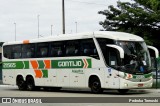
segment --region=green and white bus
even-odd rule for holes
[[[34,90],[39,87],[43,87],[46,88],[51,87],[57,90],[63,87],[68,88],[91,88],[92,93],[101,93],[105,89],[117,89],[121,93],[126,93],[129,89],[138,88],[148,88],[152,87],[153,81],[151,71],[151,62],[148,47],[154,51],[155,51],[155,57],[158,57],[158,52],[156,48],[150,46],[146,46],[145,42],[141,37],[131,34],[121,32],[103,31],[96,31],[98,32],[85,33],[62,35],[30,40],[7,42],[3,44],[3,51],[2,55],[3,65],[3,83],[6,84],[17,85],[20,90]]]

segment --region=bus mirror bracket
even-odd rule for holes
[[[106,46],[117,49],[118,50],[120,54],[120,58],[123,59],[124,59],[124,51],[122,47],[115,45],[107,44]]]
[[[158,58],[159,57],[159,53],[158,49],[152,46],[147,46],[149,50],[150,49],[153,50],[155,53],[155,58]]]

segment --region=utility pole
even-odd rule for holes
[[[62,0],[62,24],[63,30],[63,34],[65,34],[65,9],[64,0]]]
[[[51,25],[51,37],[52,35],[52,29],[53,25]]]
[[[14,23],[15,27],[15,42],[16,40],[16,23]]]
[[[76,34],[77,32],[77,22],[75,22],[76,26]]]

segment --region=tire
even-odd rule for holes
[[[125,94],[130,90],[128,89],[118,89],[118,92],[121,94]]]
[[[19,90],[26,90],[26,83],[23,78],[24,77],[20,76],[17,78],[17,85]]]
[[[90,83],[91,92],[95,94],[98,94],[103,92],[103,89],[101,88],[101,84],[98,78],[93,78]]]
[[[28,77],[26,81],[27,90],[30,91],[36,90],[34,89],[36,88],[35,85],[33,77]]]

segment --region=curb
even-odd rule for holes
[[[6,88],[11,87],[16,87],[14,88],[18,87],[14,85],[0,85],[0,88],[6,87],[4,88],[8,87]]]
[[[150,92],[160,93],[160,89],[133,89],[129,92],[135,92],[139,93]]]

